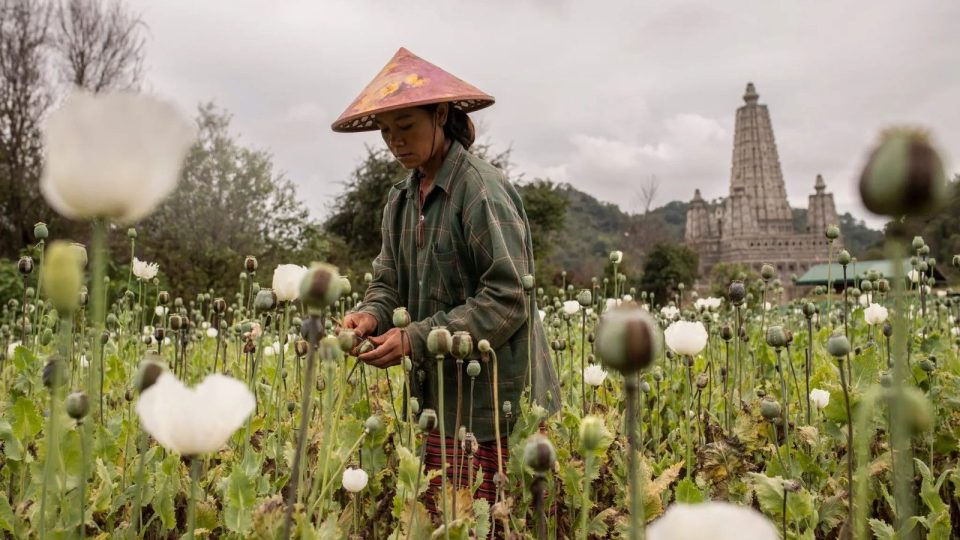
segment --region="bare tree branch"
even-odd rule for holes
[[[144,23],[140,15],[129,13],[119,0],[115,0],[108,5],[104,5],[98,0],[63,0],[56,12],[57,32],[52,43],[58,57],[58,69],[62,80],[96,93],[112,89],[134,89],[139,85],[142,75],[145,41],[140,32]]]

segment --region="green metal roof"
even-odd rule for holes
[[[843,283],[843,267],[838,263],[832,264],[818,264],[813,266],[802,276],[796,281],[797,285],[805,285],[814,286],[827,284],[828,272],[829,267],[830,278],[834,285]],[[871,269],[887,279],[892,279],[894,272],[894,265],[892,260],[874,260],[872,261],[858,261],[847,266],[847,277],[850,284],[858,283]],[[912,268],[909,259],[903,259],[903,271],[905,276]],[[944,276],[934,267],[934,275],[938,281],[944,281]]]

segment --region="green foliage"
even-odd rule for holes
[[[138,229],[140,235],[137,242],[139,258],[160,264],[161,272],[170,279],[171,293],[182,294],[187,291],[236,290],[237,278],[242,268],[238,263],[247,255],[258,256],[262,277],[268,284],[274,265],[281,263],[305,263],[324,254],[306,253],[305,247],[315,242],[320,230],[308,220],[308,211],[296,194],[293,184],[281,174],[275,173],[270,153],[243,146],[230,131],[230,115],[211,104],[199,106],[197,121],[199,137],[187,156],[180,182],[175,192]]]
[[[535,261],[548,261],[555,251],[554,247],[560,240],[560,232],[564,226],[569,201],[562,193],[560,186],[548,180],[537,179],[532,182],[522,183],[516,186],[523,200],[524,208],[530,224]],[[556,275],[560,270],[545,263],[537,266],[538,282],[542,282],[548,276]]]
[[[698,255],[689,248],[683,245],[662,243],[654,246],[652,250],[647,254],[643,269],[643,276],[640,282],[640,289],[653,293],[658,303],[663,303],[674,295],[679,284],[691,285],[697,277]]]
[[[903,236],[908,239],[918,236],[922,236],[931,249],[930,256],[938,261],[937,269],[945,274],[948,280],[955,282],[960,278],[960,271],[950,264],[953,256],[960,253],[960,175],[956,175],[953,180],[949,189],[950,195],[941,211],[929,216],[922,216],[906,218],[903,222]],[[891,236],[892,230],[888,224],[886,231],[887,236]]]

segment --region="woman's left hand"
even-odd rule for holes
[[[381,368],[386,368],[400,364],[403,355],[409,355],[410,351],[410,345],[409,336],[401,340],[401,331],[397,328],[393,328],[380,336],[376,336],[368,338],[370,342],[377,346],[375,349],[359,356],[358,359],[369,365]]]

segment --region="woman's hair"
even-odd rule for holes
[[[460,142],[465,149],[469,149],[475,141],[475,129],[472,121],[466,113],[453,105],[453,103],[448,103],[448,114],[443,129],[446,138]],[[432,113],[438,109],[440,104],[430,104],[422,106],[422,108]]]

